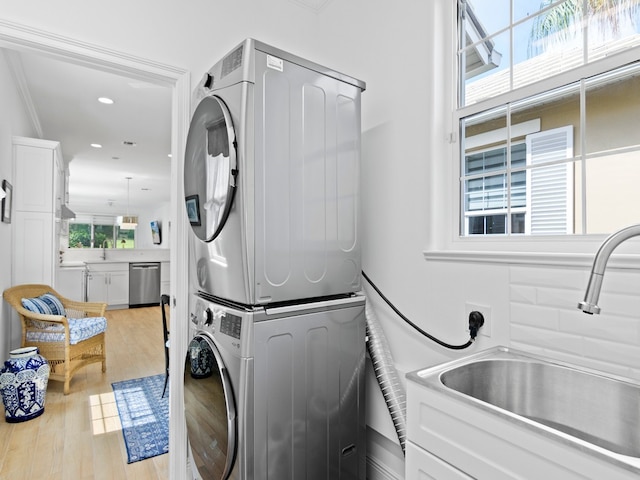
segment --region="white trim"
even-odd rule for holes
[[[394,472],[383,463],[374,457],[367,455],[366,460],[367,470],[367,480],[403,480],[397,476]]]
[[[586,270],[592,267],[594,254],[572,253],[537,252],[523,252],[483,251],[439,250],[427,250],[422,253],[426,261],[435,261],[459,263],[473,263],[494,265],[498,264],[507,265],[524,265],[552,267],[569,267],[582,268]],[[607,270],[615,269],[622,270],[640,270],[640,255],[630,254],[613,254],[607,265]]]
[[[183,185],[184,155],[191,113],[191,82],[189,73],[185,73],[177,80],[173,98],[172,121],[172,154],[171,175],[172,179],[171,192],[171,235],[170,242],[172,246],[170,254],[171,266],[171,292],[172,296],[171,317],[177,320],[178,329],[172,329],[171,346],[172,358],[179,360],[170,362],[170,388],[175,394],[171,396],[170,410],[177,413],[170,416],[170,443],[169,447],[170,463],[170,478],[187,478],[187,432],[184,414],[184,402],[182,391],[184,368],[183,360],[186,354],[188,341],[188,304],[189,300],[188,279],[188,233],[191,227],[187,224],[183,201],[184,197]]]
[[[184,69],[142,58],[56,34],[6,20],[0,18],[0,46],[16,49],[48,54],[68,62],[70,61],[93,68],[127,75],[173,87],[179,78],[188,72]]]
[[[465,151],[483,146],[507,141],[507,128],[505,127],[469,137],[465,137]],[[515,138],[539,132],[541,128],[540,119],[539,118],[513,125],[511,127],[511,137]],[[492,147],[489,149],[494,149],[497,147]]]
[[[2,49],[17,87],[21,99],[24,106],[27,111],[30,121],[38,138],[43,139],[43,133],[40,121],[28,87],[20,55],[16,52],[11,50]]]
[[[12,136],[12,143],[15,145],[20,145],[34,147],[44,147],[53,150],[57,149],[60,156],[61,154],[61,146],[60,142],[52,140],[35,139],[28,137],[16,136]]]
[[[171,306],[171,317],[179,323],[172,330],[171,340],[172,358],[177,359],[184,358],[186,347],[188,309],[187,266],[187,232],[180,201],[182,188],[183,155],[190,112],[190,73],[184,69],[123,53],[12,22],[0,19],[0,46],[15,49],[47,54],[65,61],[70,61],[92,68],[141,79],[146,81],[173,87],[172,120],[172,133],[171,226],[170,233],[172,246],[170,256],[171,263],[170,276],[172,299],[181,299]],[[169,478],[185,478],[187,469],[186,460],[186,450],[187,438],[183,412],[182,382],[183,366],[180,361],[173,361],[170,366],[170,421]]]

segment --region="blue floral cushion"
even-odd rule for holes
[[[21,302],[24,308],[32,312],[48,315],[60,315],[65,316],[65,309],[59,299],[52,294],[47,293],[35,298],[23,298]]]
[[[69,318],[70,344],[75,344],[106,331],[107,322],[105,317],[88,317],[86,318]],[[42,331],[27,331],[26,335],[26,339],[31,342],[59,342],[64,341],[64,325],[49,323],[47,327]]]

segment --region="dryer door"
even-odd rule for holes
[[[184,164],[184,186],[187,214],[194,233],[202,240],[208,242],[214,240],[223,228],[229,214],[235,192],[238,169],[237,162],[235,133],[229,111],[223,100],[215,95],[204,98],[195,110],[188,133]]]
[[[217,347],[207,333],[197,333],[190,343],[185,363],[184,378],[184,398],[187,432],[192,454],[193,465],[204,480],[224,480],[228,478],[234,464],[237,448],[237,422],[235,401],[229,376]]]

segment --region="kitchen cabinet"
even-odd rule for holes
[[[14,166],[15,178],[14,191],[15,207],[16,211],[40,212],[53,213],[59,218],[61,205],[64,201],[65,194],[64,190],[65,180],[64,167],[60,142],[20,137],[13,137]]]
[[[88,264],[87,283],[87,300],[90,302],[102,302],[107,303],[107,309],[128,308],[129,302],[129,263],[113,263],[111,264]]]
[[[72,266],[62,266],[58,268],[55,290],[63,296],[72,300],[81,301],[86,301],[86,278],[87,274],[86,267],[83,263],[82,265]]]
[[[64,164],[59,142],[19,137],[13,137],[13,192],[14,196],[13,229],[13,270],[12,284],[37,283],[47,284],[55,287],[56,266],[58,262],[59,244],[59,235],[61,227],[60,212],[64,196]]]

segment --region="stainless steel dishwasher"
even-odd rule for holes
[[[146,262],[142,263],[130,263],[129,278],[129,307],[140,307],[160,304],[160,289],[161,267],[160,263],[152,262]]]

